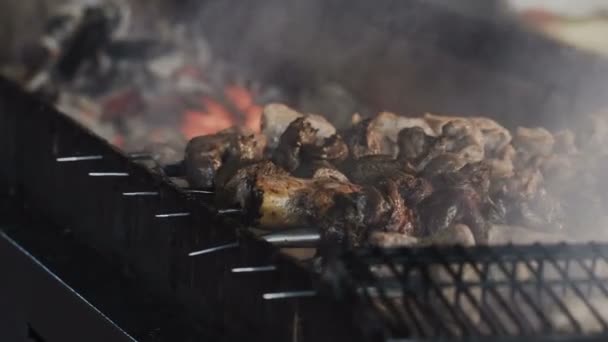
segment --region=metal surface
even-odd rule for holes
[[[7,235],[0,230],[0,272],[5,275],[0,283],[0,303],[4,303],[0,311],[5,316],[13,314],[12,333],[0,330],[0,336],[4,336],[4,341],[9,341],[8,336],[14,337],[14,341],[23,341],[34,336],[40,339],[35,341],[55,342],[66,341],[104,341],[130,342],[135,340],[84,298]]]
[[[366,320],[359,323],[383,322],[378,326],[369,329],[382,331],[386,338],[528,338],[561,340],[596,339],[608,339],[608,244],[560,245],[535,245],[526,246],[481,246],[473,248],[454,247],[383,250],[379,249],[361,250],[350,254],[339,269],[347,275],[350,294],[366,308],[371,308]]]
[[[0,142],[6,148],[0,149],[0,155],[7,163],[0,167],[0,188],[3,194],[46,215],[57,225],[70,228],[76,238],[92,248],[105,258],[149,286],[158,295],[174,299],[189,313],[207,324],[229,330],[238,336],[256,336],[263,340],[290,340],[294,338],[318,341],[334,341],[340,338],[359,340],[343,313],[344,308],[333,301],[317,297],[291,300],[284,303],[270,303],[262,298],[263,293],[278,292],[296,288],[313,289],[318,281],[316,276],[290,259],[283,256],[269,243],[255,239],[249,234],[229,215],[217,216],[217,209],[177,188],[164,177],[136,163],[103,140],[65,116],[17,89],[14,85],[0,80]],[[219,246],[228,241],[238,241],[238,248],[191,259],[187,254],[206,246]],[[252,273],[236,277],[231,271],[236,265],[276,265],[276,271]],[[82,155],[102,155],[104,159],[87,162],[57,163],[57,157]],[[123,196],[123,193],[138,192],[142,190],[158,192],[158,196]],[[155,215],[190,212],[189,216],[159,220]],[[120,173],[121,177],[90,177],[89,173]]]

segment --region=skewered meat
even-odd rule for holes
[[[552,243],[565,242],[570,240],[564,234],[552,232],[553,233],[530,231],[530,229],[519,226],[507,225],[490,225],[488,238],[489,244],[503,244],[512,243],[519,244],[542,243]]]
[[[399,233],[389,232],[376,231],[371,233],[368,239],[368,244],[373,246],[384,247],[382,248],[399,247],[414,246],[418,245],[420,240],[416,237],[404,234]]]
[[[385,194],[378,188],[370,186],[364,186],[358,191],[338,195],[334,199],[336,204],[321,218],[317,218],[320,222],[322,236],[325,246],[332,246],[355,247],[363,245],[372,231],[387,231],[402,234],[413,231],[413,212],[404,205],[403,201],[394,184],[389,181],[382,186]]]
[[[438,245],[454,245],[471,246],[475,245],[475,240],[470,230],[466,225],[460,224],[455,224],[442,231],[440,231],[433,235],[423,238],[418,238],[405,234],[390,232],[381,232],[377,231],[371,233],[368,239],[368,243],[373,246],[384,247],[384,248],[393,247],[423,246]]]
[[[316,134],[317,132],[305,118],[301,117],[291,122],[280,138],[279,143],[272,157],[273,162],[291,172],[298,168],[300,164],[300,153],[304,145],[310,145],[314,144],[317,138]]]
[[[409,172],[408,167],[398,160],[394,159],[390,156],[384,155],[368,155],[355,160],[351,160],[343,164],[341,168],[351,181],[360,184],[375,182],[379,177],[383,177],[398,172]]]
[[[237,204],[244,208],[250,219],[255,219],[261,229],[283,229],[295,226],[305,226],[314,224],[314,219],[320,220],[334,204],[334,198],[339,195],[348,194],[359,190],[359,186],[348,182],[341,182],[329,177],[321,177],[314,179],[305,179],[293,177],[270,162],[262,162],[240,169],[232,179],[227,182],[224,191],[224,203]]]
[[[186,177],[191,186],[196,187],[212,187],[216,171],[221,167],[223,154],[229,149],[229,145],[233,134],[236,134],[231,130],[220,132],[214,135],[209,135],[197,137],[190,140],[186,148],[184,163]]]
[[[282,104],[271,104],[264,107],[262,118],[262,133],[268,138],[268,147],[275,149],[279,144],[280,138],[286,130],[289,125],[295,120],[301,117],[305,117],[305,120],[317,131],[317,135],[319,139],[327,138],[335,134],[336,130],[331,123],[322,116],[313,114],[305,115],[294,110]]]
[[[418,128],[428,135],[433,135],[434,132],[423,118],[415,118],[399,116],[388,112],[382,112],[372,119],[370,123],[370,129],[375,132],[378,136],[382,137],[382,153],[396,156],[398,136],[400,131],[407,128]]]
[[[483,139],[485,153],[488,157],[492,157],[499,153],[511,142],[512,136],[508,130],[492,119],[480,117],[473,117],[469,119],[481,132]]]
[[[358,184],[375,185],[380,183],[384,180],[390,180],[396,184],[403,199],[408,206],[413,207],[430,195],[432,191],[432,187],[430,183],[424,179],[414,176],[412,171],[400,161],[384,155],[378,155],[374,156],[367,156],[350,162],[343,166],[343,170],[350,180]]]
[[[197,137],[191,139],[186,148],[186,152],[184,162],[186,177],[192,187],[208,188],[213,187],[217,171],[226,160],[256,160],[262,157],[265,146],[265,137],[235,129],[227,129],[216,134]]]
[[[477,141],[481,143],[490,158],[495,151],[500,151],[511,142],[512,137],[509,131],[492,119],[481,117],[469,117],[471,118],[448,116],[443,116],[427,113],[423,117],[436,135],[440,135],[444,134],[444,126],[449,123],[456,123],[460,126],[468,126],[468,130],[475,133]]]
[[[312,176],[313,179],[320,179],[325,178],[330,179],[341,182],[349,182],[348,178],[342,173],[339,171],[333,168],[327,167],[321,167],[317,169],[316,169],[313,175]]]
[[[372,119],[367,119],[360,121],[344,132],[344,140],[348,147],[351,159],[358,159],[365,156],[382,154],[383,146],[383,137],[377,132],[373,130]]]
[[[422,236],[429,236],[446,229],[455,224],[459,223],[467,225],[472,232],[477,243],[487,243],[487,233],[488,229],[486,221],[482,214],[482,207],[488,195],[489,187],[489,168],[483,163],[469,164],[459,172],[440,175],[435,178],[433,186],[436,190],[418,205],[419,218],[420,222],[418,226]]]
[[[549,156],[552,152],[555,140],[549,131],[543,128],[530,128],[518,127],[513,140],[513,144],[519,154],[525,156],[525,159],[528,160],[534,157],[544,157]]]
[[[338,134],[321,133],[311,118],[274,104],[274,108],[267,109],[267,120],[274,115],[279,117],[277,125],[268,120],[265,128],[272,134],[280,133],[278,144],[267,152],[273,161],[263,161],[261,146],[265,146],[263,137],[244,134],[236,129],[191,141],[185,162],[198,167],[196,171],[213,180],[204,184],[215,184],[219,207],[242,206],[248,223],[255,223],[261,229],[277,230],[300,226],[313,226],[319,228],[322,236],[321,255],[338,246],[351,248],[370,244],[384,246],[454,243],[465,245],[515,240],[512,234],[519,234],[519,229],[503,227],[523,227],[522,241],[526,234],[545,239],[545,234],[556,237],[564,221],[573,217],[572,209],[565,214],[564,207],[573,208],[580,201],[600,213],[601,196],[574,196],[572,188],[559,183],[572,184],[574,179],[581,178],[581,188],[599,190],[599,182],[576,171],[578,164],[586,165],[584,169],[606,169],[600,158],[583,158],[576,145],[574,135],[567,131],[554,135],[543,129],[519,128],[513,138],[505,128],[486,118],[445,117],[427,114],[423,119],[399,118],[387,112],[375,118],[354,121],[350,128]]]
[[[320,143],[317,143],[313,145],[302,145],[302,153],[304,158],[310,160],[328,160],[337,163],[344,161],[348,156],[348,147],[339,134],[335,134],[325,139]]]
[[[248,219],[257,222],[259,228],[273,230],[291,227],[317,225],[321,227],[324,236],[327,240],[355,246],[360,245],[365,238],[368,231],[375,230],[391,231],[400,233],[413,232],[414,214],[405,204],[398,184],[390,179],[386,179],[373,186],[361,186],[329,176],[318,175],[312,179],[296,178],[269,162],[262,162],[242,168],[236,174],[225,186],[223,192],[224,203],[237,204],[245,209]]]
[[[405,128],[400,131],[398,135],[397,143],[399,151],[398,154],[398,159],[408,162],[413,165],[418,165],[421,160],[428,155],[432,147],[436,144],[437,138],[427,134],[422,127],[412,127],[408,128]]]

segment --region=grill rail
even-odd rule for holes
[[[357,297],[359,309],[365,311],[361,325],[371,322],[382,322],[367,328],[367,333],[389,340],[412,338],[560,338],[608,338],[608,244],[565,244],[506,245],[502,246],[401,248],[397,249],[366,249],[348,253],[331,267],[334,272],[340,272],[339,286],[341,295],[346,301]]]

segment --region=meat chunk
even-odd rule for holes
[[[513,140],[513,145],[520,154],[524,154],[526,156],[526,160],[539,156],[544,157],[548,156],[552,153],[555,140],[550,132],[543,128],[530,128],[518,127]]]
[[[428,155],[435,144],[436,144],[437,138],[429,135],[420,127],[413,127],[409,128],[405,128],[400,131],[398,135],[397,143],[399,151],[398,154],[398,159],[402,160],[411,164],[412,165],[417,165]]]
[[[319,140],[313,145],[302,145],[302,152],[304,159],[311,160],[327,160],[335,163],[339,163],[345,160],[348,156],[348,147],[340,135],[336,134],[322,140],[319,144]]]
[[[383,143],[381,153],[396,156],[398,151],[397,146],[398,136],[400,131],[406,128],[419,128],[427,135],[434,135],[433,131],[423,118],[416,118],[400,116],[387,112],[382,112],[372,119],[370,123],[370,128],[374,133],[382,138]]]
[[[342,171],[354,182],[360,184],[366,184],[375,182],[378,179],[397,172],[410,172],[409,168],[400,161],[386,155],[368,155],[355,160],[351,160],[345,163],[341,167]]]
[[[301,156],[300,154],[303,146],[308,145],[313,145],[317,138],[317,132],[307,120],[303,117],[300,117],[292,122],[281,136],[279,142],[279,144],[274,153],[272,158],[273,162],[291,172],[299,167],[301,160]]]
[[[270,104],[264,107],[262,118],[262,133],[268,138],[268,146],[273,149],[279,145],[280,138],[291,123],[295,120],[301,117],[305,117],[305,119],[311,127],[317,131],[317,135],[319,139],[327,138],[337,133],[336,130],[330,122],[322,116],[313,114],[305,115],[281,104]]]
[[[226,160],[240,160],[244,161],[251,160],[257,160],[262,158],[266,142],[264,137],[241,129],[231,128],[212,135],[201,136],[191,139],[186,148],[184,163],[185,175],[191,187],[210,188],[214,186],[216,174],[219,169]]]
[[[358,159],[365,156],[381,154],[383,150],[384,138],[377,132],[373,130],[372,119],[367,119],[360,121],[343,133],[344,139],[348,147],[351,159]]]
[[[477,243],[486,243],[488,227],[486,220],[483,214],[483,204],[488,200],[489,184],[489,168],[483,163],[469,164],[457,173],[445,174],[435,178],[433,186],[435,190],[430,196],[418,205],[419,221],[418,227],[422,236],[430,236],[446,229],[455,224],[466,224],[472,232]]]
[[[196,137],[190,140],[186,148],[184,164],[186,177],[192,187],[196,187],[209,188],[213,186],[215,174],[221,165],[224,154],[228,151],[236,133],[234,130],[227,130],[216,134]]]

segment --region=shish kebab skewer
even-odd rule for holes
[[[232,128],[214,135],[195,138],[188,145],[185,162],[188,180],[195,188],[214,189],[218,206],[226,208],[238,205],[249,222],[255,222],[260,229],[281,230],[296,226],[320,227],[321,241],[334,240],[354,246],[370,243],[384,245],[407,245],[414,242],[430,241],[429,237],[453,231],[456,237],[472,235],[475,243],[488,243],[488,232],[493,224],[504,223],[505,198],[511,201],[509,210],[521,217],[520,221],[548,226],[553,222],[550,213],[534,213],[519,202],[533,204],[534,197],[518,197],[520,193],[543,193],[533,179],[534,173],[526,172],[516,159],[534,160],[538,144],[511,145],[511,133],[491,120],[483,118],[469,119],[428,115],[423,118],[401,118],[389,113],[355,123],[352,128],[338,133],[326,122],[288,110],[282,121],[280,105],[267,106],[264,114],[265,136]],[[532,129],[518,132],[518,139],[539,141],[543,135]],[[504,189],[509,189],[516,197],[504,197]],[[272,142],[274,149],[268,150],[266,142]]]

